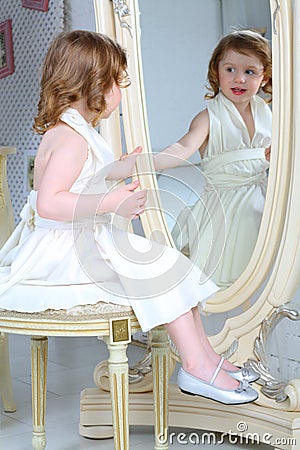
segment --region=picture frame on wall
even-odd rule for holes
[[[28,8],[45,12],[49,11],[48,10],[49,4],[49,0],[22,0],[22,5],[24,8]]]
[[[14,61],[13,52],[12,29],[12,23],[11,19],[9,19],[0,23],[0,78],[6,77],[14,72]]]
[[[34,166],[36,154],[36,152],[32,150],[29,150],[25,152],[24,157],[25,158],[24,165],[24,195],[28,195],[33,188],[35,186],[33,185],[34,179]]]

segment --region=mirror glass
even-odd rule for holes
[[[141,45],[144,80],[151,146],[153,152],[158,152],[179,139],[186,133],[194,116],[206,107],[204,96],[206,92],[208,63],[215,47],[220,38],[234,29],[253,28],[261,32],[267,39],[271,41],[271,24],[269,0],[209,0],[163,0],[148,0],[139,2],[141,29]],[[198,204],[206,181],[199,164],[202,159],[197,151],[188,161],[182,163],[178,167],[157,172],[157,178],[161,201],[167,224],[178,249],[191,257],[189,249],[181,232],[186,220],[186,210]],[[227,287],[233,282],[230,280],[218,283],[222,289]],[[195,224],[199,218],[195,207],[192,216]],[[220,215],[218,220],[224,220],[224,212],[220,201]],[[206,252],[212,251],[213,239],[210,240]],[[237,267],[235,272],[237,278],[244,267]],[[214,251],[218,258],[225,248]],[[216,224],[211,223],[212,233],[219,232],[214,229]],[[214,279],[213,274],[204,271]],[[248,239],[245,235],[245,246]],[[259,205],[262,211],[264,205]],[[203,207],[201,213],[203,220]],[[225,238],[223,242],[226,247]]]

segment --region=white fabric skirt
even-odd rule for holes
[[[36,192],[32,191],[21,215],[22,220],[0,252],[0,308],[24,312],[36,312],[51,309],[68,309],[80,305],[94,304],[101,301],[131,306],[134,311],[143,330],[147,331],[155,326],[172,321],[195,306],[200,305],[219,289],[203,273],[176,249],[164,246],[137,235],[122,230],[111,224],[111,216],[100,216],[97,223],[87,222],[59,222],[43,219],[38,216],[35,208]]]

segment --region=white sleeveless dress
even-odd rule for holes
[[[120,229],[114,225],[114,214],[99,215],[95,218],[69,222],[62,222],[50,220],[39,217],[36,208],[37,191],[32,191],[21,213],[21,221],[0,252],[0,308],[24,312],[34,312],[52,309],[68,309],[80,305],[95,304],[100,301],[132,306],[144,332],[160,324],[168,323],[202,302],[218,290],[215,284],[211,281],[177,250],[159,244]],[[69,109],[62,115],[61,120],[68,124],[86,139],[88,146],[88,157],[80,174],[70,190],[75,193],[90,194],[106,192],[108,189],[105,178],[115,157],[99,133],[74,109]]]
[[[204,191],[194,205],[183,210],[179,217],[172,233],[177,248],[182,249],[200,269],[204,271],[219,287],[224,288],[232,284],[239,276],[247,265],[255,247],[259,230],[264,206],[267,183],[267,169],[269,165],[265,158],[265,149],[271,145],[271,129],[272,115],[269,107],[259,96],[254,96],[251,100],[251,107],[255,125],[254,135],[251,141],[245,123],[234,104],[220,92],[215,98],[207,102],[210,124],[209,138],[200,167],[201,173],[205,178],[206,183]]]

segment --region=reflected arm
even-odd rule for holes
[[[206,109],[197,114],[192,121],[188,131],[179,141],[169,146],[159,153],[154,155],[154,162],[155,170],[160,170],[175,167],[181,165],[183,160],[184,161],[191,157],[202,145],[208,137],[209,131],[209,116]]]

